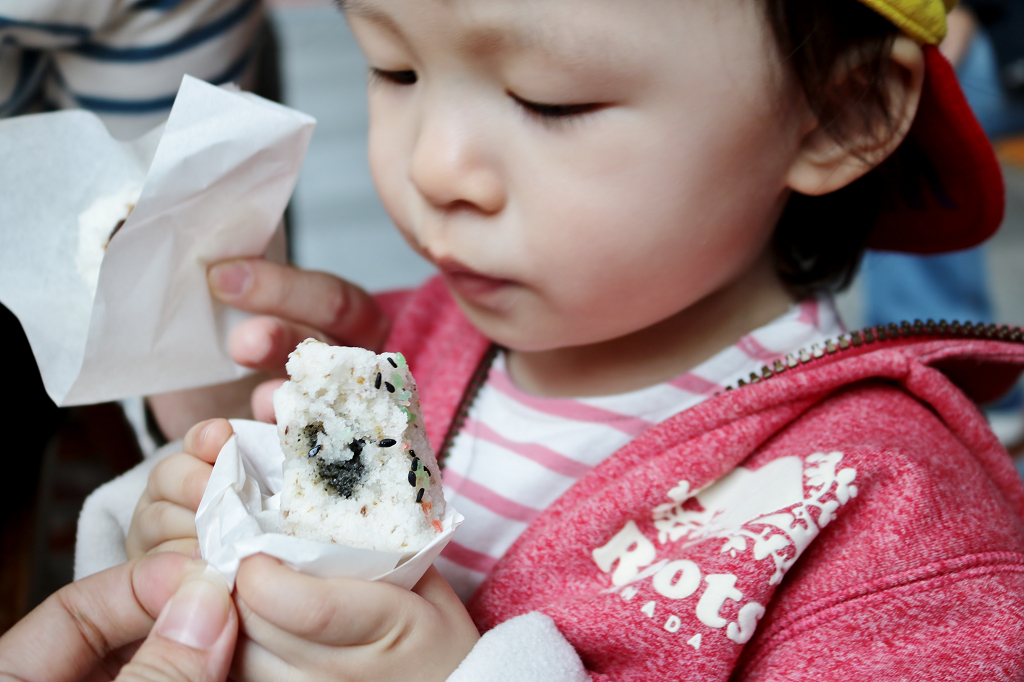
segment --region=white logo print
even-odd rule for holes
[[[772,585],[779,583],[783,575],[820,531],[833,519],[837,509],[858,493],[854,481],[857,470],[850,468],[838,469],[843,456],[841,452],[813,453],[802,461],[797,457],[780,458],[754,471],[739,467],[708,487],[691,495],[685,494],[689,486],[685,480],[669,492],[670,502],[654,509],[653,519],[660,544],[683,540],[687,546],[711,538],[724,539],[721,550],[735,556],[748,548],[748,540],[752,542],[755,561],[771,556],[776,569],[770,581]],[[694,497],[701,507],[700,512],[683,508]],[[750,530],[751,525],[763,527],[758,531]],[[791,545],[796,551],[787,552]]]
[[[755,471],[740,467],[705,488],[691,493],[688,481],[682,481],[667,493],[670,501],[653,509],[653,520],[659,545],[681,542],[681,549],[714,538],[723,540],[719,551],[735,558],[752,546],[753,560],[760,561],[771,556],[775,569],[768,583],[775,586],[810,543],[835,516],[837,509],[857,495],[855,468],[839,468],[842,452],[817,452],[802,459],[794,456],[775,460]],[[766,607],[746,597],[736,586],[738,579],[734,573],[705,573],[694,560],[659,558],[658,548],[631,520],[606,543],[591,553],[600,571],[611,574],[612,591],[620,591],[623,599],[630,602],[639,592],[638,582],[650,579],[653,590],[671,601],[685,600],[701,591],[693,615],[708,628],[723,629],[730,640],[742,644],[750,639]],[[665,616],[657,612],[657,601],[645,601],[639,612],[660,623]],[[684,621],[671,612],[661,627],[669,633],[679,632]],[[742,605],[732,623],[722,616],[721,609],[728,600]],[[702,644],[699,632],[685,641],[697,651]]]

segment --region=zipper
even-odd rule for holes
[[[811,364],[818,360],[876,344],[907,339],[933,338],[937,339],[954,338],[976,340],[980,339],[1024,343],[1024,329],[1018,326],[1001,325],[940,320],[938,323],[930,319],[926,321],[917,320],[865,328],[825,340],[824,345],[814,344],[808,349],[800,349],[774,361],[772,365],[763,365],[760,373],[751,372],[749,380],[739,379],[736,384],[726,386],[725,392],[770,379],[789,370]],[[501,347],[492,343],[480,361],[469,382],[436,457],[439,468],[443,467],[455,438],[459,433],[478,394],[486,381],[491,366]]]
[[[456,436],[460,433],[471,408],[477,396],[485,383],[491,367],[500,349],[498,345],[492,342],[474,371],[460,401],[459,405],[443,440],[441,447],[437,452],[436,459],[439,470],[443,470],[445,461]]]
[[[919,339],[923,338],[946,339],[991,340],[1024,343],[1024,329],[1016,326],[976,323],[966,323],[928,320],[924,322],[918,319],[912,323],[906,321],[862,328],[825,341],[824,347],[816,343],[808,349],[803,348],[774,361],[772,365],[763,365],[760,374],[752,371],[749,379],[739,379],[735,385],[725,386],[727,391],[768,380],[791,369],[810,364],[827,356],[832,356],[878,343],[903,339]]]

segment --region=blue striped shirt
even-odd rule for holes
[[[252,85],[263,13],[262,0],[0,0],[0,117],[56,109],[82,107],[96,112],[118,138],[133,138],[163,121],[169,112],[184,73],[218,84],[231,81],[246,87]]]

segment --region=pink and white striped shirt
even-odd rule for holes
[[[790,308],[784,315],[747,335],[692,370],[665,383],[622,394],[581,398],[546,398],[525,394],[514,385],[506,370],[504,355],[499,353],[461,431],[451,449],[443,473],[447,501],[462,513],[466,520],[435,564],[465,602],[500,558],[532,520],[591,469],[648,428],[688,408],[789,353],[819,344],[844,332],[830,295],[821,295]]]

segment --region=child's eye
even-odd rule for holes
[[[381,82],[396,85],[411,85],[417,83],[417,75],[415,71],[411,70],[386,70],[370,67],[370,77],[372,82]]]
[[[509,93],[513,100],[528,113],[543,119],[551,120],[564,119],[580,116],[599,110],[606,105],[599,103],[559,104],[549,104],[530,101]]]

